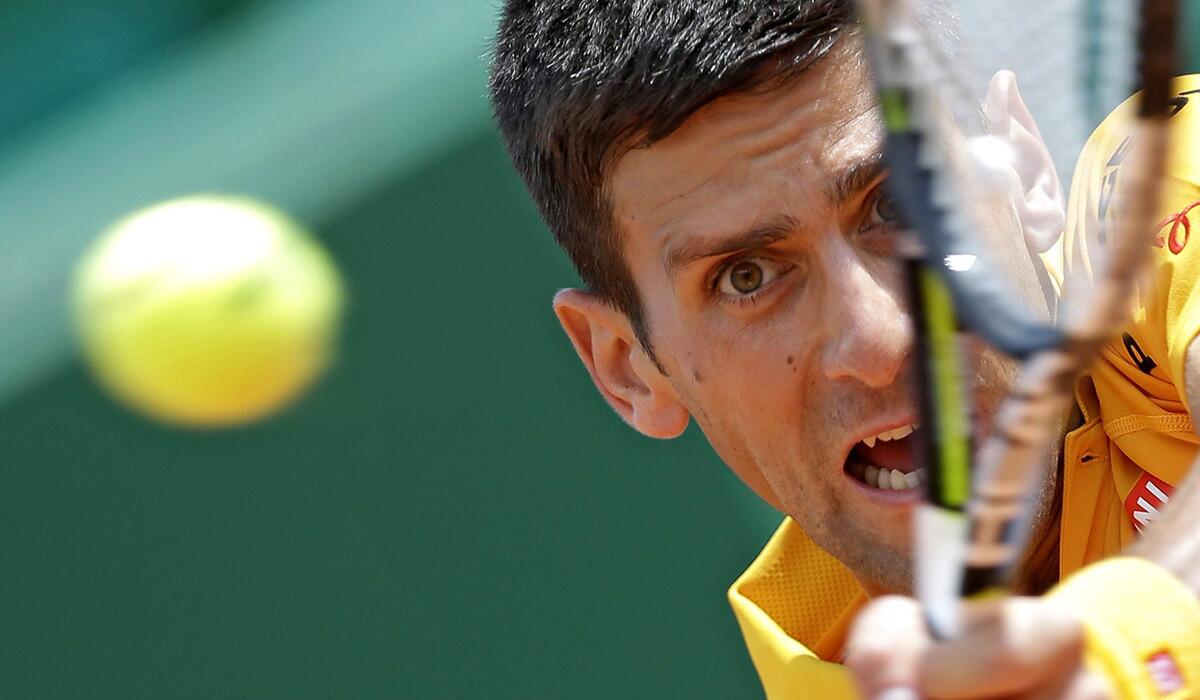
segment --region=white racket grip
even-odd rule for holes
[[[922,604],[932,632],[937,639],[948,639],[958,635],[959,610],[968,521],[964,514],[922,503],[914,512],[916,540],[916,591],[918,599]]]

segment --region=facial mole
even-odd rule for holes
[[[794,361],[794,356],[788,356],[786,360],[787,364],[789,365],[793,365]]]

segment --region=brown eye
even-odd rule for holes
[[[771,257],[761,256],[730,261],[722,267],[713,283],[713,291],[723,301],[746,301],[758,299],[761,295],[770,293],[777,283],[796,268],[796,264]]]
[[[762,285],[764,276],[762,267],[752,261],[743,261],[734,265],[729,272],[729,284],[738,294],[750,294],[758,290]]]

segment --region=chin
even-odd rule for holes
[[[868,523],[863,520],[809,525],[803,519],[793,518],[816,544],[842,562],[872,595],[885,594],[911,595],[914,583],[913,536],[910,517],[905,516],[897,518],[874,519]]]
[[[883,595],[896,595],[913,596],[915,579],[911,560],[899,565],[865,573],[853,572],[860,583],[872,597]]]
[[[850,556],[845,559],[839,558],[850,570],[871,596],[891,594],[904,595],[912,595],[914,588],[914,569],[911,555],[892,551],[881,551],[877,552],[860,553],[856,556]]]

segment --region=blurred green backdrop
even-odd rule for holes
[[[484,58],[498,1],[8,0],[0,12],[0,171],[0,423],[0,526],[5,564],[0,572],[0,696],[16,698],[401,697],[753,697],[760,693],[723,592],[761,545],[777,520],[723,469],[695,431],[669,445],[637,437],[602,404],[551,318],[549,296],[575,280],[511,170],[487,116]],[[97,391],[75,357],[64,311],[70,264],[99,228],[120,213],[162,197],[210,190],[245,192],[278,203],[311,224],[325,240],[347,276],[351,305],[339,364],[307,400],[267,424],[225,433],[180,433],[130,416]]]
[[[490,125],[483,59],[497,4],[489,2],[69,2],[4,4],[0,16],[5,73],[0,92],[20,96],[0,110],[0,192],[11,211],[0,229],[2,318],[15,333],[0,341],[0,520],[5,564],[0,575],[0,694],[7,698],[317,698],[744,697],[759,691],[723,591],[763,542],[775,521],[736,484],[696,435],[665,445],[635,436],[602,404],[553,319],[549,296],[575,278],[536,216]],[[294,210],[321,234],[346,275],[351,301],[339,363],[307,400],[266,425],[208,435],[164,429],[125,412],[100,393],[72,354],[61,293],[71,262],[98,227],[125,209],[171,194],[213,189],[251,192]],[[318,27],[322,33],[287,56],[257,57],[289,31],[302,36]],[[324,75],[336,76],[328,101],[301,100]],[[238,104],[252,90],[284,120],[273,124],[263,106]]]

